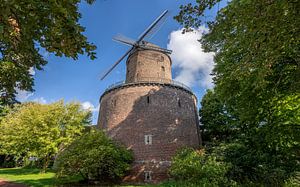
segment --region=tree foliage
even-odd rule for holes
[[[233,115],[233,111],[228,108],[218,97],[217,93],[212,90],[208,90],[206,94],[203,97],[201,101],[201,107],[199,113],[200,117],[201,115],[200,121],[202,125],[202,129],[203,135],[202,139],[205,141],[224,141],[231,140],[238,132],[238,121],[237,117]]]
[[[238,130],[238,135],[232,141],[238,146],[231,146],[226,150],[230,156],[225,157],[233,164],[233,178],[240,182],[249,180],[263,184],[283,185],[285,180],[300,170],[299,160],[300,124],[299,116],[300,108],[300,63],[299,59],[300,37],[299,16],[300,2],[291,0],[286,1],[232,0],[223,8],[218,11],[215,20],[206,23],[210,29],[200,41],[205,51],[215,53],[215,67],[213,72],[215,86],[214,90],[207,93],[202,102],[203,106],[200,113],[204,126],[208,127],[214,137],[223,127],[230,128],[235,126]],[[202,24],[205,11],[212,8],[218,4],[219,0],[198,1],[194,4],[181,6],[181,12],[174,18],[185,26],[187,32],[192,28],[196,28]],[[220,129],[214,128],[218,126]]]
[[[60,151],[74,140],[77,136],[81,135],[85,125],[90,124],[91,113],[81,109],[81,105],[77,103],[70,103],[66,105],[61,101],[55,103],[46,105],[37,103],[24,103],[15,107],[1,120],[0,127],[1,128],[0,135],[0,140],[1,154],[13,155],[17,158],[24,158],[25,161],[30,157],[36,157],[40,160],[43,160],[44,170],[49,163],[49,159],[56,155]]]
[[[114,182],[121,179],[130,168],[130,164],[133,158],[131,152],[127,150],[123,147],[117,144],[106,136],[102,131],[92,131],[84,135],[75,141],[62,152],[58,156],[55,161],[54,167],[56,171],[58,177],[61,177],[77,175],[81,175],[84,179],[89,181]]]
[[[0,7],[0,87],[1,101],[4,104],[11,104],[15,102],[16,89],[32,91],[33,82],[33,78],[29,71],[31,67],[40,70],[47,62],[39,52],[41,48],[58,56],[65,56],[77,59],[79,54],[87,54],[91,59],[95,59],[95,45],[89,43],[83,33],[86,29],[78,23],[81,15],[78,11],[78,6],[81,0],[53,1],[43,1],[25,0],[21,1],[13,0],[6,0],[1,2]],[[90,4],[94,0],[85,0]]]
[[[175,179],[179,180],[183,180],[198,184],[202,186],[225,186],[234,185],[235,183],[231,181],[226,178],[226,174],[230,168],[230,164],[226,163],[227,162],[218,161],[216,157],[212,155],[206,154],[204,150],[195,150],[186,148],[179,151],[172,161],[172,164],[170,169],[170,173]]]

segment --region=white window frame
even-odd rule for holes
[[[144,180],[147,181],[151,181],[152,179],[152,175],[151,177],[152,171],[144,171]]]
[[[149,134],[144,136],[145,145],[152,145],[152,140],[153,138],[152,137],[154,136]]]

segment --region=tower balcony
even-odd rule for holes
[[[120,81],[115,83],[111,85],[105,90],[104,95],[106,92],[110,92],[112,90],[124,87],[142,85],[159,85],[175,87],[179,89],[182,89],[193,94],[191,88],[186,85],[182,83],[171,79],[167,79],[154,77],[142,77],[140,78],[136,78],[135,82],[131,82],[129,83],[125,81]]]

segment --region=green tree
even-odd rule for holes
[[[78,23],[81,16],[78,10],[80,0],[54,1],[45,1],[25,0],[21,1],[15,0],[3,0],[0,5],[0,95],[0,101],[3,104],[10,104],[15,103],[15,99],[16,89],[33,91],[33,78],[29,71],[31,67],[40,70],[47,62],[39,52],[41,48],[58,56],[65,56],[77,59],[79,54],[87,54],[91,59],[95,59],[95,45],[89,43],[83,33],[86,29]],[[85,0],[90,4],[95,0]]]
[[[214,71],[215,76],[214,81],[216,85],[215,90],[224,104],[229,107],[234,109],[239,119],[241,126],[240,130],[247,134],[250,139],[251,144],[255,144],[263,149],[265,148],[265,144],[256,144],[258,138],[260,139],[258,131],[267,132],[269,136],[278,136],[271,130],[276,126],[282,126],[286,122],[273,119],[277,119],[273,110],[277,103],[284,103],[286,98],[296,98],[299,96],[300,84],[300,63],[299,59],[300,37],[298,33],[300,32],[298,11],[300,4],[298,1],[285,1],[233,0],[226,6],[218,11],[215,21],[208,22],[209,33],[205,34],[201,41],[206,52],[216,52],[215,61],[216,65]],[[219,0],[212,1],[197,1],[195,6],[190,4],[181,7],[181,13],[175,18],[187,28],[201,24],[201,17],[206,9],[213,7]],[[298,133],[300,124],[292,114],[294,123],[284,127],[294,130]],[[298,106],[292,108],[293,114],[297,114],[299,110]],[[280,112],[288,112],[286,115],[291,115],[287,110],[283,110]],[[285,145],[282,141],[276,145]],[[276,149],[275,143],[271,148]],[[290,136],[292,140],[295,137]]]
[[[233,0],[225,7],[220,10],[217,15],[216,20],[208,23],[210,31],[201,41],[206,51],[216,53],[215,59],[216,65],[214,72],[215,76],[214,80],[221,98],[228,104],[237,108],[241,119],[247,122],[254,121],[262,109],[268,114],[268,109],[261,106],[268,106],[273,97],[283,94],[291,94],[300,90],[300,75],[299,59],[300,37],[298,33],[300,32],[298,11],[300,3],[296,1],[269,1],[249,0],[243,1],[237,0]],[[175,18],[186,27],[199,26],[201,23],[201,15],[204,15],[204,10],[209,9],[220,0],[213,0],[211,1],[199,1],[194,7],[190,4],[182,7],[181,13]],[[257,125],[267,117],[262,115],[259,119],[255,120]]]
[[[299,99],[300,95],[300,60],[299,56],[300,40],[299,12],[300,2],[291,0],[286,1],[280,0],[263,1],[257,0],[232,0],[223,8],[218,11],[215,21],[207,22],[210,31],[200,40],[206,52],[215,52],[215,61],[216,65],[213,72],[215,85],[214,89],[222,103],[233,111],[238,120],[238,127],[240,135],[241,150],[234,152],[239,153],[238,157],[231,156],[231,160],[238,168],[248,172],[243,173],[252,180],[258,180],[266,184],[271,184],[272,177],[276,181],[272,184],[282,185],[284,180],[294,172],[300,170],[299,161],[300,123],[299,119],[300,105]],[[217,4],[219,0],[198,1],[194,4],[181,6],[181,12],[175,18],[189,30],[192,27],[196,28],[203,23],[204,12]]]
[[[248,0],[245,1],[233,0],[225,7],[219,10],[215,21],[208,23],[210,31],[201,41],[206,51],[216,53],[215,59],[216,65],[214,69],[216,89],[220,95],[220,98],[229,106],[233,106],[239,114],[239,117],[249,125],[259,125],[261,121],[265,121],[269,114],[270,104],[274,98],[282,94],[287,95],[300,91],[300,72],[299,59],[300,37],[298,33],[300,32],[298,10],[300,3],[296,1],[270,1]],[[204,15],[204,10],[212,7],[218,0],[212,1],[199,1],[194,7],[190,4],[186,6],[181,6],[182,10],[176,19],[187,27],[198,26],[201,22],[201,15]]]
[[[181,150],[173,157],[171,166],[170,171],[171,176],[177,180],[182,181],[188,181],[197,184],[201,186],[231,186],[235,184],[235,182],[227,179],[226,174],[230,168],[230,164],[222,161],[216,160],[218,159],[214,155],[206,154],[204,149],[200,150],[195,150],[188,148],[186,148]]]
[[[132,153],[124,147],[117,144],[106,136],[102,131],[98,131],[96,130],[86,134],[76,140],[62,152],[60,153],[55,161],[54,166],[56,173],[58,177],[64,177],[68,176],[81,175],[83,179],[88,181],[115,182],[123,177],[130,168],[130,164],[133,159]]]
[[[206,94],[203,97],[201,101],[201,107],[199,111],[200,121],[202,125],[203,137],[202,137],[204,141],[223,141],[230,140],[234,137],[238,130],[237,126],[238,120],[226,106],[219,98],[217,94],[214,90],[208,90]]]
[[[37,103],[25,103],[17,106],[12,110],[1,120],[0,127],[0,140],[1,154],[13,155],[17,158],[24,158],[25,162],[31,156],[36,157],[43,162],[43,169],[45,170],[49,163],[50,159],[54,157],[58,152],[62,150],[78,136],[81,135],[85,125],[89,125],[91,114],[89,111],[85,111],[81,109],[81,105],[77,103],[70,103],[66,105],[61,101],[55,103],[46,105]]]

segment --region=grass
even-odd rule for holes
[[[40,187],[61,186],[75,186],[76,182],[77,182],[81,179],[80,177],[76,177],[68,178],[62,180],[58,180],[55,178],[55,174],[53,171],[49,170],[48,171],[44,173],[40,173],[40,169],[18,168],[6,168],[4,169],[0,169],[0,178],[8,181],[12,181],[12,182],[24,184],[28,186],[36,187]],[[130,186],[121,186],[124,187],[132,187]],[[131,186],[134,187],[139,187],[137,186]]]
[[[38,187],[63,186],[76,186],[76,182],[78,186],[82,186],[77,183],[81,178],[80,177],[76,177],[68,178],[62,180],[58,180],[55,178],[55,174],[53,171],[49,170],[48,171],[44,173],[40,173],[40,169],[22,168],[7,168],[3,169],[0,169],[0,178],[8,181],[12,181],[12,182],[24,184],[28,186]],[[179,187],[183,186],[194,187],[194,185],[191,185],[187,183],[179,183],[172,181],[168,182],[166,182],[159,185],[155,185],[133,186],[129,186],[125,185],[125,186],[121,185],[121,186],[117,185],[114,187]]]
[[[81,178],[75,177],[62,180],[57,180],[55,177],[55,173],[50,170],[49,170],[44,173],[40,173],[39,169],[18,168],[6,168],[4,169],[0,169],[0,178],[8,181],[12,181],[12,182],[24,184],[28,186],[39,187],[56,186],[65,183],[77,182]]]
[[[8,168],[4,169],[0,169],[0,178],[10,181],[14,181],[13,182],[25,184],[29,186],[53,186],[54,184],[54,176],[55,176],[54,172],[48,171],[44,173],[40,173],[40,170],[38,169],[34,169],[16,168]]]

